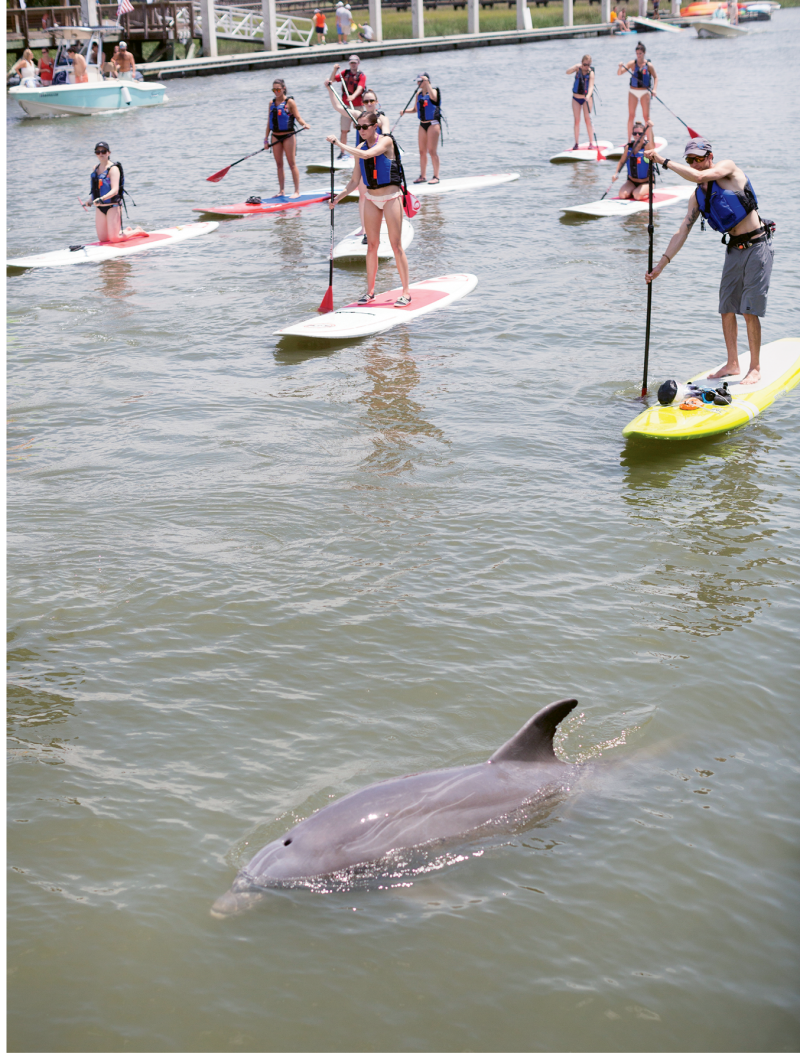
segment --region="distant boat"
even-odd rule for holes
[[[103,62],[102,38],[103,30],[99,27],[70,27],[59,32],[65,39],[58,46],[54,63],[52,84],[43,84],[38,77],[26,79],[8,91],[9,97],[17,101],[25,112],[31,117],[62,115],[87,115],[116,110],[163,104],[166,100],[166,87],[161,84],[145,84],[140,81],[104,77],[99,64],[90,60],[93,47],[96,43],[99,60]],[[70,41],[83,37],[86,42],[81,52],[86,60],[88,82],[75,84],[72,64],[68,60],[68,37]]]

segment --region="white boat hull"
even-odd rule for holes
[[[719,37],[736,37],[747,34],[748,30],[744,27],[732,24],[726,21],[719,19],[710,19],[694,23],[694,27],[697,31],[698,37],[704,38]]]
[[[166,101],[166,87],[161,84],[152,85],[140,82],[110,79],[86,84],[71,84],[37,87],[18,86],[9,90],[9,96],[18,102],[27,115],[34,117],[60,115],[89,115],[116,110],[159,105]]]

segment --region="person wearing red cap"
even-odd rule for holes
[[[334,66],[331,76],[326,82],[326,86],[335,81],[343,83],[342,98],[344,104],[351,110],[360,110],[362,105],[362,96],[366,86],[366,75],[359,71],[360,60],[358,55],[352,54],[349,59],[349,69],[339,73],[340,66],[337,62]],[[340,128],[342,142],[346,143],[349,130],[352,126],[352,121],[346,110],[342,113]],[[342,159],[345,155],[341,150],[337,158]]]
[[[684,151],[686,163],[682,164],[661,156],[653,146],[645,151],[646,157],[697,186],[689,201],[686,215],[661,258],[644,280],[649,284],[658,277],[684,244],[693,225],[700,216],[716,231],[723,234],[722,243],[727,246],[720,287],[719,309],[728,360],[723,368],[709,375],[708,379],[739,376],[737,313],[745,317],[750,353],[750,365],[747,373],[738,383],[751,386],[760,380],[761,318],[765,315],[774,251],[771,244],[772,224],[765,224],[757,212],[758,202],[749,178],[731,159],[715,163],[710,142],[699,136],[689,140]]]

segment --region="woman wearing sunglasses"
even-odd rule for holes
[[[572,105],[574,120],[574,150],[578,150],[579,142],[581,113],[583,113],[590,145],[594,142],[594,134],[591,119],[592,95],[594,90],[595,78],[594,68],[591,63],[591,56],[587,54],[583,56],[580,64],[572,66],[566,71],[567,75],[575,75],[572,90]]]
[[[623,166],[627,164],[628,176],[617,195],[621,199],[645,200],[648,196],[649,164],[645,157],[645,150],[649,144],[648,137],[648,130],[651,126],[650,121],[646,125],[637,120],[633,126],[633,138],[626,146],[612,179],[612,183],[616,181]]]
[[[645,279],[648,284],[658,277],[684,244],[695,222],[701,215],[715,231],[723,234],[722,242],[727,246],[720,286],[719,310],[727,354],[727,364],[707,378],[735,377],[741,385],[755,384],[760,380],[761,318],[765,315],[774,251],[770,242],[774,224],[764,223],[759,215],[757,198],[748,177],[731,159],[715,162],[710,142],[701,137],[693,137],[684,149],[685,163],[678,163],[661,156],[653,146],[645,152],[648,158],[697,186],[689,200],[687,213],[664,253]],[[744,315],[750,352],[750,365],[747,374],[739,380],[737,314]]]
[[[101,141],[95,145],[95,155],[98,159],[98,163],[91,173],[91,196],[85,204],[95,206],[96,231],[100,242],[113,243],[123,241],[132,236],[144,232],[142,228],[121,230],[121,207],[124,191],[124,176],[121,164],[110,159],[110,149],[107,142]]]
[[[296,161],[296,142],[295,121],[305,129],[311,128],[301,117],[293,97],[286,95],[286,85],[282,79],[275,79],[272,86],[274,96],[269,106],[267,127],[264,143],[265,147],[272,143],[272,150],[276,165],[279,187],[279,194],[283,197],[285,180],[283,163],[285,157],[293,179],[294,191],[291,197],[299,197],[300,174]]]
[[[629,141],[632,136],[633,123],[636,115],[637,106],[641,103],[643,119],[647,123],[650,118],[650,97],[656,95],[658,79],[654,66],[645,56],[647,47],[640,41],[636,47],[636,58],[628,63],[619,62],[617,73],[618,77],[630,73],[629,97],[629,113],[627,135]]]
[[[402,295],[395,301],[395,306],[404,307],[411,302],[408,263],[401,241],[403,212],[402,205],[403,176],[398,147],[392,134],[381,134],[378,115],[374,112],[360,114],[357,126],[362,142],[352,149],[333,136],[328,136],[327,141],[354,157],[356,161],[348,186],[329,203],[332,209],[362,182],[365,188],[364,223],[367,239],[367,292],[359,300],[359,304],[367,304],[374,300],[381,226],[385,219],[391,246],[402,285]]]
[[[378,125],[381,133],[386,134],[390,131],[390,122],[384,112],[380,109],[376,93],[371,89],[365,89],[363,96],[363,108],[362,113],[375,113],[379,119]],[[361,226],[360,234],[363,235],[363,243],[368,244],[364,224],[364,216],[365,188],[363,182],[359,187],[359,210]],[[335,92],[329,91],[332,106],[340,115],[349,119],[349,115]],[[361,141],[360,132],[356,129],[356,147]],[[326,86],[331,87],[331,80],[326,80]]]

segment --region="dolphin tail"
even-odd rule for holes
[[[533,763],[538,762],[553,762],[557,761],[553,746],[553,737],[558,725],[579,703],[574,699],[565,699],[552,703],[542,709],[536,714],[510,739],[489,758],[489,763],[508,761]]]

